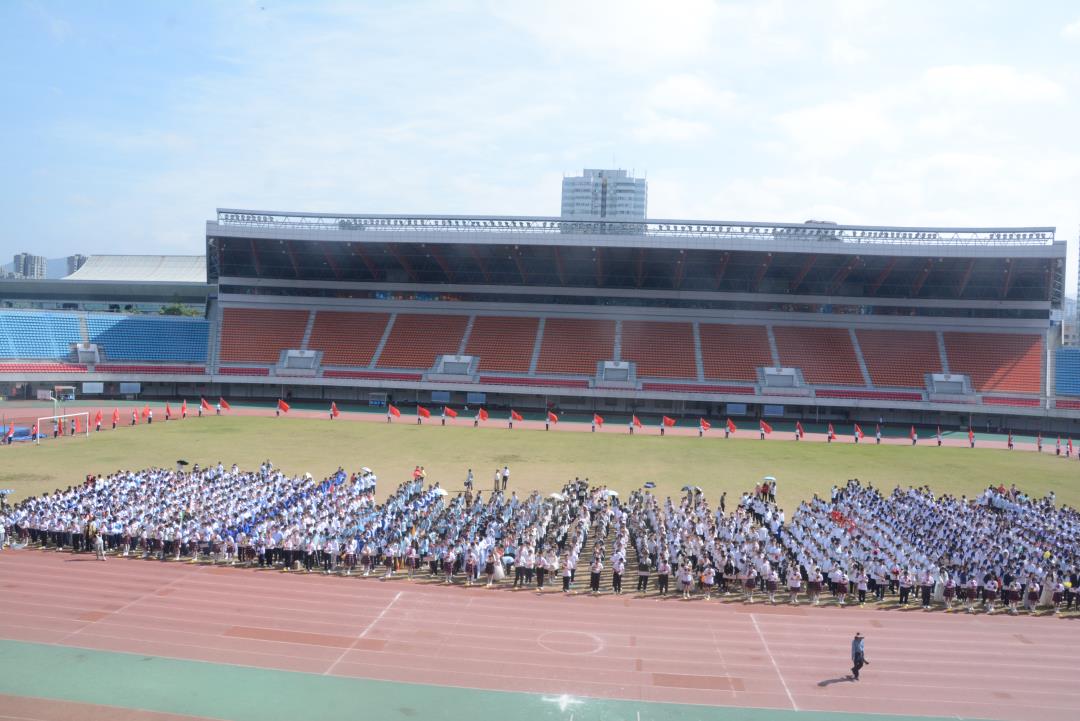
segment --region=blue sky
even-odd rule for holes
[[[561,175],[614,164],[648,174],[650,217],[801,221],[810,218],[879,224],[1057,225],[1060,236],[1075,242],[1080,213],[1080,4],[1069,2],[814,0],[744,3],[551,0],[546,2],[123,2],[0,2],[0,71],[5,96],[0,119],[4,169],[0,176],[0,206],[8,220],[0,234],[0,258],[28,249],[53,257],[75,252],[202,253],[204,224],[216,207],[332,211],[558,214]]]

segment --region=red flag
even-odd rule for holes
[[[133,424],[137,424],[139,419],[138,409],[133,408],[132,411],[132,420]]]
[[[548,411],[547,416],[547,421],[551,423],[558,423],[558,416],[554,412]]]
[[[598,426],[603,426],[604,421],[603,417],[597,414],[594,414],[593,423]]]
[[[9,427],[6,433],[6,437],[8,438],[12,438],[14,436],[15,428],[14,424],[12,423]],[[76,421],[77,423],[77,418]]]
[[[36,421],[32,429],[31,437],[32,439],[36,439],[38,435],[38,424]]]
[[[510,414],[511,420],[522,421],[523,417],[515,411],[511,409]]]
[[[772,430],[773,430],[770,424],[768,424],[764,419],[760,420],[760,431],[766,434],[771,434]]]
[[[732,433],[736,432],[737,428],[734,422],[729,418],[726,420],[726,425],[729,432]]]
[[[662,421],[663,425],[669,427],[673,427],[676,423],[675,419],[669,417],[665,415],[662,417]]]
[[[974,435],[973,431],[971,427],[969,427],[968,435],[969,443],[972,443],[974,440]]]
[[[1071,436],[1069,439],[1068,437],[1067,448],[1068,450],[1071,454],[1073,448],[1072,443]]]
[[[202,408],[203,409],[207,411],[211,410],[211,406],[205,398],[200,398],[200,404]]]
[[[120,414],[118,408],[114,408],[114,411],[112,416],[112,420],[113,424],[118,424],[120,419]]]
[[[1010,430],[1008,437],[1008,445],[1011,447],[1013,444],[1013,435],[1011,431]]]
[[[937,426],[936,429],[936,434],[939,438],[941,435],[941,431],[940,426]]]
[[[449,407],[444,407],[443,412],[447,417],[454,418],[458,417],[458,413],[453,409]]]
[[[642,424],[640,420],[636,415],[632,415],[632,422],[635,427],[641,428]]]
[[[81,425],[81,419],[78,415],[75,418],[75,433],[78,434],[82,432]],[[9,432],[9,436],[13,435],[14,431],[14,426],[12,425]]]
[[[864,439],[864,434],[861,428],[858,424],[855,424],[854,427],[856,437],[860,439]]]
[[[336,406],[336,402],[332,402],[330,411],[331,417],[335,418],[339,416],[340,414],[338,407]]]
[[[277,402],[277,408],[279,411],[287,413],[290,409],[290,406],[284,400],[280,399]]]
[[[915,440],[916,432],[914,426],[912,425],[909,432],[909,439]]]
[[[231,410],[231,407],[227,401],[223,398],[219,397],[219,401],[218,402],[222,409],[227,410]]]
[[[150,411],[150,410],[148,405],[143,407],[142,413],[142,417],[143,419],[147,419],[149,415]]]
[[[484,408],[480,408],[478,412],[478,416],[479,420],[484,421],[488,420],[489,416],[488,412]]]
[[[388,407],[388,413],[395,417],[400,417],[400,410],[391,404]]]
[[[835,439],[836,437],[833,424],[829,423],[827,430],[827,437],[830,439]]]
[[[796,421],[796,432],[799,436],[803,436],[804,435],[804,431],[800,421]]]
[[[700,420],[700,427],[703,431],[711,429],[711,425],[706,419],[702,418]]]
[[[171,416],[171,407],[168,401],[166,402],[165,413],[167,418]]]
[[[422,417],[426,418],[430,418],[431,414],[429,410],[419,405],[417,405],[416,415]]]
[[[95,416],[95,425],[100,425],[103,417],[102,412],[100,409],[98,409]]]
[[[186,399],[182,400],[181,413],[182,416],[186,416],[187,412],[187,406]]]

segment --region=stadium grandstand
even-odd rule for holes
[[[102,382],[106,396],[135,381],[147,397],[189,395],[369,404],[424,402],[526,408],[748,417],[877,420],[966,427],[971,423],[1050,431],[1080,417],[1080,348],[1063,346],[1061,323],[1066,247],[1053,228],[942,228],[683,220],[620,222],[534,217],[320,214],[220,209],[206,227],[206,258],[95,256],[69,278],[56,281],[4,281],[0,286],[0,382],[21,398],[59,383]],[[162,307],[182,308],[187,315],[162,315]]]

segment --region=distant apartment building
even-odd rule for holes
[[[67,275],[71,275],[82,267],[87,262],[87,256],[80,254],[76,254],[67,257],[66,261],[67,265]]]
[[[584,169],[581,176],[564,177],[562,185],[561,217],[585,220],[640,221],[646,219],[647,205],[647,181],[643,178],[635,178],[622,169]]]
[[[13,272],[27,279],[45,279],[47,276],[47,259],[43,256],[38,256],[27,253],[19,253],[14,256],[14,265]]]

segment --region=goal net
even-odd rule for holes
[[[39,444],[42,437],[48,438],[60,436],[83,435],[88,437],[90,428],[90,414],[86,412],[80,412],[42,417],[37,419],[36,423],[38,431],[37,436],[32,440]]]

